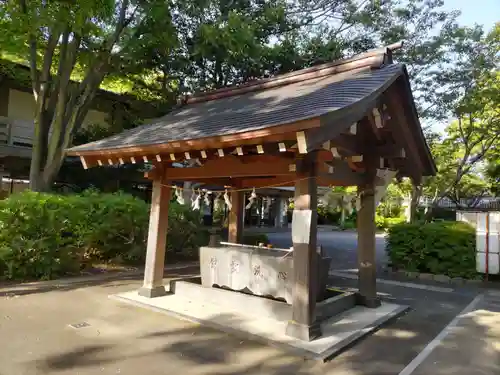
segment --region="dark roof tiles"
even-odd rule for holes
[[[178,141],[198,139],[213,136],[219,136],[263,129],[316,117],[345,108],[388,87],[394,80],[404,72],[404,65],[392,64],[377,69],[354,73],[350,72],[316,78],[274,88],[192,104],[188,104],[150,123],[95,142],[71,148],[71,152],[107,150],[126,147],[154,145]]]

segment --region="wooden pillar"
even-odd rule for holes
[[[228,242],[237,243],[242,243],[243,233],[243,222],[244,212],[243,214],[244,206],[244,191],[237,191],[235,192],[231,192],[231,199],[232,207],[229,213],[228,234]]]
[[[297,163],[297,176],[298,180],[295,184],[295,198],[292,225],[293,257],[293,267],[294,271],[293,282],[292,318],[288,323],[286,330],[287,335],[306,341],[310,341],[322,335],[319,324],[315,318],[315,309],[318,279],[317,275],[318,265],[318,257],[316,251],[317,219],[317,191],[315,154],[311,153]]]
[[[360,198],[360,209],[357,215],[358,251],[358,270],[359,282],[358,303],[373,308],[380,306],[380,301],[377,296],[376,287],[376,259],[375,255],[376,247],[375,203],[374,193],[375,189],[373,178],[369,183],[358,187]]]
[[[160,296],[165,294],[165,289],[163,285],[163,277],[165,258],[168,223],[168,215],[169,203],[171,196],[171,188],[167,187],[162,184],[162,180],[154,180],[153,184],[148,237],[146,258],[143,287],[139,291],[139,295],[150,298]]]

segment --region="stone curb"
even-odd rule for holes
[[[412,272],[401,270],[393,270],[389,268],[385,268],[385,272],[389,274],[406,277],[412,279],[417,279],[429,281],[429,280],[434,281],[441,283],[451,284],[456,285],[479,285],[484,281],[480,279],[467,279],[460,277],[456,277],[452,278],[448,276],[444,275],[438,275],[426,273]]]
[[[0,284],[0,289],[7,287],[11,288],[14,287],[41,287],[60,286],[97,281],[110,280],[143,275],[145,269],[134,269],[136,270],[110,272],[85,276],[79,276],[43,281],[26,282],[26,283],[19,282]],[[189,268],[199,266],[199,262],[188,262],[165,266],[164,271],[171,271]]]

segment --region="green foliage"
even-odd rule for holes
[[[83,254],[83,250],[73,236],[79,229],[76,223],[83,218],[78,207],[78,202],[74,199],[67,199],[63,197],[42,195],[31,193],[25,193],[12,196],[0,202],[0,263],[6,278],[11,279],[26,279],[33,278],[50,279],[64,274],[79,271],[79,259]]]
[[[386,230],[394,226],[405,222],[407,220],[403,217],[385,217],[378,214],[376,214],[375,217],[375,221],[377,229],[382,230]]]
[[[124,261],[133,261],[142,260],[145,252],[144,247],[147,235],[147,225],[149,218],[149,209],[147,204],[143,201],[126,194],[119,193],[109,194],[102,194],[93,190],[87,190],[81,195],[74,197],[69,196],[68,199],[76,199],[79,204],[76,208],[81,216],[75,224],[78,229],[74,234],[78,241],[78,246],[83,248],[85,259],[92,261],[96,260],[105,261],[117,259]]]
[[[192,258],[197,256],[198,248],[207,244],[209,240],[209,233],[207,229],[202,226],[202,216],[200,211],[194,211],[187,205],[181,205],[176,202],[172,202],[169,209],[169,225],[167,237],[167,252],[172,254],[176,257],[186,258]]]
[[[145,260],[145,247],[148,230],[149,210],[148,203],[123,193],[104,194],[89,190],[79,195],[57,195],[31,192],[27,191],[10,197],[0,202],[0,276],[9,279],[49,279],[77,272],[91,262],[118,262],[139,263]],[[172,204],[169,214],[169,231],[167,243],[167,259],[193,257],[198,247],[208,242],[208,232],[201,227],[199,214],[183,206]]]
[[[484,178],[484,162],[491,162],[496,159],[500,145],[500,69],[498,56],[500,51],[500,22],[487,34],[480,26],[459,28],[454,31],[453,40],[449,53],[453,60],[453,64],[443,62],[433,74],[437,82],[432,94],[439,105],[436,106],[437,116],[456,118],[447,127],[444,134],[427,134],[428,141],[438,168],[437,176],[427,179],[424,190],[427,196],[436,196],[436,202],[445,196],[459,204],[461,198],[467,198],[474,205],[478,198],[490,194],[490,189],[496,186]]]
[[[340,220],[341,214],[340,209],[336,207],[333,207],[329,205],[318,205],[317,209],[318,215],[318,224],[323,225],[329,224],[330,225],[338,225]]]
[[[457,222],[434,222],[423,224],[399,224],[389,228],[386,249],[393,266],[409,271],[448,275],[452,277],[462,277],[471,278],[476,274],[475,267],[475,229],[468,224]]]

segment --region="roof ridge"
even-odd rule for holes
[[[402,41],[394,44],[362,53],[346,59],[342,59],[306,68],[272,77],[255,80],[239,85],[235,85],[205,92],[191,96],[183,97],[182,104],[190,104],[209,101],[231,96],[234,96],[249,92],[258,91],[308,80],[328,75],[336,74],[362,68],[380,68],[383,64],[392,63],[392,51],[402,47]]]

